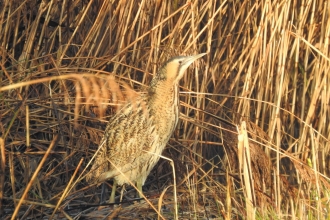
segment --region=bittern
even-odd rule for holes
[[[189,66],[197,59],[205,55],[205,53],[192,56],[181,56],[175,57],[167,61],[159,70],[152,80],[146,94],[138,96],[135,100],[127,103],[110,119],[105,130],[101,143],[90,172],[87,174],[86,179],[88,183],[101,183],[111,178],[114,180],[113,186],[109,202],[113,203],[115,199],[116,186],[131,182],[136,183],[141,198],[142,188],[147,177],[158,161],[162,152],[171,136],[178,122],[179,112],[179,90],[178,85],[180,80]]]

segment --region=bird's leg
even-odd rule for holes
[[[115,201],[115,194],[117,186],[117,182],[114,178],[113,183],[112,189],[109,202],[112,203],[116,202]]]
[[[107,192],[108,191],[106,187],[106,183],[102,183],[101,195],[100,202],[101,204],[105,202],[105,195]]]
[[[138,196],[139,198],[143,198],[142,194],[143,196],[142,189],[142,180],[139,178],[136,183],[137,185],[138,192]]]
[[[125,184],[123,184],[122,187],[121,191],[120,202],[122,202],[123,192],[124,194],[125,188]]]

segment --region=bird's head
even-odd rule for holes
[[[174,83],[178,83],[179,81],[183,76],[188,67],[196,60],[201,57],[205,55],[206,53],[196,55],[192,56],[180,56],[174,57],[168,60],[160,69],[155,77],[153,81],[166,81]]]

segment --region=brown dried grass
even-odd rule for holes
[[[156,212],[165,204],[166,209],[162,211],[162,218],[170,219],[174,217],[172,169],[167,161],[161,160],[150,176],[144,190],[155,210],[145,203],[141,205],[126,203],[114,211],[112,206],[101,210],[92,207],[98,203],[100,188],[88,185],[80,177],[98,145],[107,120],[126,99],[132,99],[145,89],[161,64],[171,56],[207,52],[207,56],[185,75],[181,83],[181,121],[164,155],[174,160],[176,170],[179,219],[208,218],[243,219],[249,217],[276,219],[303,218],[308,215],[323,220],[329,213],[330,144],[329,109],[330,93],[328,87],[330,68],[329,48],[330,22],[329,16],[330,6],[326,1],[223,1],[86,1],[73,0],[60,2],[4,0],[0,2],[0,151],[0,205],[2,218],[38,219],[43,218],[66,219],[110,216],[120,218],[155,218],[161,216]],[[243,142],[239,142],[237,126],[246,121],[246,134]],[[125,195],[133,194],[131,189]]]

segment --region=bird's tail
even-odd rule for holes
[[[100,161],[96,158],[92,167],[90,171],[87,173],[86,178],[87,183],[95,183],[99,182],[98,180],[102,173],[106,172],[108,167],[107,162],[105,161]]]

